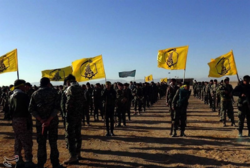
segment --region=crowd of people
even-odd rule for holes
[[[235,123],[234,112],[233,104],[235,103],[234,96],[238,97],[237,103],[238,113],[238,125],[239,137],[242,137],[242,130],[243,132],[245,117],[247,120],[248,136],[250,136],[250,84],[249,86],[250,81],[250,77],[248,75],[244,76],[242,82],[241,80],[235,88],[230,84],[230,79],[227,77],[219,83],[216,79],[209,82],[199,82],[195,81],[193,85],[194,92],[194,96],[202,100],[206,104],[208,104],[210,108],[214,111],[218,110],[218,114],[220,118],[219,122],[223,122],[223,126],[226,127],[227,115],[230,122],[231,122],[231,126],[233,126],[237,127]]]
[[[65,139],[70,156],[68,160],[64,161],[64,164],[77,164],[81,158],[80,152],[82,143],[81,133],[82,125],[90,126],[91,118],[93,115],[93,122],[98,122],[100,117],[106,126],[106,137],[115,136],[114,131],[114,127],[127,127],[127,120],[131,120],[130,110],[133,105],[134,115],[139,115],[149,107],[156,103],[159,98],[163,97],[166,93],[167,83],[140,83],[132,82],[123,84],[118,82],[112,85],[110,81],[103,85],[98,83],[94,86],[89,83],[80,86],[73,75],[69,75],[64,82],[64,86],[53,86],[48,78],[41,78],[39,87],[34,86],[21,79],[16,80],[13,85],[1,88],[1,104],[3,107],[4,119],[8,120],[12,120],[12,124],[15,135],[15,155],[19,155],[19,160],[15,166],[28,168],[33,167],[42,168],[47,161],[46,142],[48,138],[51,150],[50,158],[53,168],[60,168],[64,166],[59,163],[59,152],[57,146],[59,117],[62,117],[65,130]],[[37,156],[38,163],[35,165],[33,162],[32,148],[33,144],[32,139],[33,126],[32,117],[36,118],[36,130],[38,147]],[[21,154],[22,148],[24,148],[25,156],[25,162]]]
[[[113,84],[107,81],[104,85],[96,83],[95,86],[88,83],[80,86],[73,75],[69,75],[64,82],[64,86],[53,86],[48,78],[41,78],[39,87],[34,86],[21,79],[16,80],[13,85],[1,88],[1,104],[3,107],[4,119],[11,120],[15,136],[15,155],[19,155],[19,160],[16,165],[17,168],[22,167],[29,168],[33,167],[42,168],[47,161],[46,142],[48,138],[51,149],[50,157],[53,168],[60,168],[64,166],[59,163],[59,153],[57,145],[59,116],[61,116],[65,130],[65,139],[70,156],[70,158],[63,163],[66,164],[77,164],[81,158],[80,152],[82,143],[81,133],[82,125],[86,126],[91,126],[92,122],[104,121],[106,128],[106,137],[115,136],[114,131],[114,127],[127,127],[127,121],[131,120],[131,110],[133,106],[133,115],[139,115],[149,107],[151,106],[164,96],[166,96],[166,104],[169,108],[171,121],[171,128],[170,135],[176,138],[178,128],[180,131],[180,136],[185,137],[185,132],[187,117],[188,100],[191,94],[190,83],[186,82],[181,82],[177,83],[176,79],[171,79],[168,86],[166,83],[140,83],[132,82],[123,84],[118,82]],[[241,138],[245,119],[247,117],[248,136],[250,136],[250,76],[244,76],[243,80],[234,88],[229,84],[230,80],[228,77],[223,80],[218,84],[217,80],[212,80],[209,82],[193,82],[193,93],[195,97],[200,99],[214,111],[218,110],[221,122],[226,126],[226,115],[228,116],[231,126],[235,126],[233,107],[234,100],[233,96],[238,96],[237,104],[239,121],[238,124],[239,135]],[[33,126],[32,117],[36,119],[36,128],[38,148],[37,155],[38,163],[35,165],[32,161],[32,148],[33,144],[32,139]],[[25,163],[22,157],[21,151],[24,147],[25,155]]]

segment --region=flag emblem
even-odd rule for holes
[[[90,59],[82,63],[80,70],[81,74],[81,76],[87,79],[92,79],[97,73],[98,75],[98,69],[97,71],[96,63],[92,64],[94,65],[94,72],[91,68],[91,65],[89,65],[93,62],[92,59]],[[85,65],[86,64],[88,65]]]
[[[219,75],[223,75],[223,76],[225,75],[229,72],[231,68],[230,67],[230,62],[228,58],[222,57],[218,62],[215,67],[216,67],[217,72]]]
[[[177,64],[178,63],[178,59],[179,55],[176,51],[176,48],[172,48],[174,49],[171,49],[165,53],[165,55],[167,58],[167,62],[166,63],[169,68],[170,68]]]
[[[0,72],[2,72],[6,70],[9,66],[7,66],[3,63],[7,61],[4,60],[7,60],[8,64],[10,62],[8,56],[7,58],[5,54],[4,56],[1,57],[0,64]]]

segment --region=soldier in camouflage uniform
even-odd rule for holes
[[[166,93],[166,105],[169,106],[169,110],[171,119],[171,130],[170,135],[172,135],[174,127],[174,123],[173,116],[174,118],[174,113],[172,105],[172,101],[176,93],[176,91],[180,88],[176,85],[176,81],[175,79],[171,79],[170,85],[168,87]]]
[[[117,127],[121,127],[121,121],[123,121],[123,126],[126,126],[126,114],[125,116],[126,109],[126,105],[125,107],[127,100],[128,102],[127,97],[126,99],[124,95],[123,84],[121,83],[117,83],[118,89],[116,92],[116,108],[117,106],[116,110],[118,117],[118,123]]]
[[[58,117],[57,115],[60,110],[60,109],[57,92],[52,88],[50,86],[50,81],[48,78],[44,77],[40,80],[40,88],[32,94],[29,106],[29,110],[32,115],[36,118],[37,140],[38,144],[38,149],[37,153],[38,161],[37,168],[43,168],[47,160],[47,156],[46,143],[48,137],[49,141],[51,151],[50,158],[53,168],[57,168],[64,167],[59,164],[59,154],[57,146],[58,132]]]
[[[244,126],[244,122],[245,118],[247,119],[248,135],[249,137],[250,135],[250,86],[249,81],[250,83],[250,78],[248,75],[243,77],[243,82],[238,85],[233,91],[233,95],[239,97],[238,100],[237,107],[238,105],[238,119],[239,117],[238,125],[239,137],[242,137],[242,131]]]
[[[176,132],[178,129],[179,124],[180,126],[181,133],[180,136],[186,136],[185,133],[186,122],[187,118],[187,114],[188,100],[190,96],[191,92],[189,89],[189,83],[187,82],[177,90],[175,95],[172,101],[172,109],[174,110],[174,114],[173,118],[174,122],[174,134],[171,136],[173,137],[177,136]]]
[[[26,88],[26,93],[29,97],[30,99],[34,91],[34,89],[33,89],[31,84],[29,83],[27,83],[25,84]]]
[[[126,112],[128,116],[128,119],[130,122],[131,118],[131,114],[129,113],[131,113],[130,109],[131,109],[132,93],[129,87],[129,85],[130,84],[126,83],[124,85],[124,96],[127,100],[125,103],[125,112]]]
[[[90,113],[92,116],[93,112],[92,114],[93,110],[93,98],[92,100],[93,89],[88,81],[86,85],[87,89],[87,93],[88,99],[87,99],[90,110]]]
[[[85,120],[87,122],[87,126],[90,126],[90,119],[89,112],[88,99],[87,101],[88,97],[87,92],[86,85],[82,85],[83,91],[84,91],[84,95],[85,99],[83,103],[83,125],[85,125]]]
[[[224,79],[224,84],[219,86],[218,91],[218,92],[220,96],[221,102],[221,119],[223,122],[225,127],[226,125],[226,112],[228,115],[229,119],[231,119],[231,123],[232,127],[234,125],[235,127],[234,116],[232,101],[232,92],[233,90],[232,85],[229,84],[229,79],[228,77]]]
[[[21,167],[30,168],[35,167],[35,165],[32,161],[33,156],[32,153],[32,148],[33,144],[32,139],[32,119],[30,114],[28,110],[29,102],[29,98],[27,94],[25,94],[25,81],[23,80],[16,80],[14,85],[15,89],[13,93],[10,98],[10,111],[12,118],[13,116],[13,120],[12,124],[15,135],[15,155],[19,155],[19,160],[16,165],[16,168],[23,168]],[[21,151],[23,146],[24,149],[26,162],[24,163],[22,158]]]
[[[137,111],[137,106],[138,108],[138,114],[139,116],[142,110],[143,96],[143,91],[141,87],[141,84],[137,83],[136,89],[134,89],[133,93],[135,102],[134,111],[134,115],[136,115]]]
[[[83,109],[83,104],[85,99],[84,95],[84,91],[81,86],[77,83],[75,77],[72,75],[68,75],[65,80],[67,84],[68,88],[65,90],[66,98],[65,108],[66,112],[66,127],[65,138],[68,145],[68,149],[70,154],[70,158],[63,163],[68,164],[73,164],[78,163],[80,158],[81,158],[80,153],[82,143],[81,132],[81,127],[83,115],[84,107]]]
[[[211,84],[210,93],[212,101],[211,105],[212,103],[212,110],[215,111],[216,111],[216,107],[218,107],[218,102],[217,104],[218,100],[218,96],[219,97],[217,92],[218,88],[217,80],[215,79],[213,82],[212,86]]]
[[[107,130],[106,136],[115,136],[114,133],[114,113],[116,97],[116,92],[112,87],[110,82],[108,80],[106,83],[106,88],[103,93],[102,98],[104,102],[104,112],[106,123],[106,132]]]
[[[93,91],[92,96],[94,104],[94,121],[99,121],[99,115],[98,110],[100,110],[100,112],[102,120],[104,119],[103,113],[103,109],[101,97],[102,95],[102,91],[101,87],[99,83],[97,83],[96,86]]]

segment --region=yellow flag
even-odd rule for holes
[[[167,78],[163,78],[159,81],[162,83],[162,82],[167,83],[168,78],[167,80]]]
[[[78,82],[85,81],[102,78],[105,78],[106,75],[105,74],[104,63],[103,65],[102,55],[100,55],[95,57],[89,58],[85,58],[72,62],[73,72],[73,74]]]
[[[18,70],[18,66],[17,53],[17,49],[16,49],[12,51],[11,51],[4,55],[0,57],[0,74],[3,73],[9,72],[13,72]]]
[[[70,66],[67,67],[55,69],[47,70],[42,71],[42,77],[46,77],[50,79],[52,81],[64,81],[65,78],[70,74],[72,74],[72,67]]]
[[[158,67],[161,68],[173,70],[177,70],[186,69],[186,63],[188,50],[188,46],[183,46],[181,47],[169,48],[164,50],[160,50],[159,49],[157,58],[158,62]]]
[[[153,81],[153,75],[148,75],[150,76],[145,77],[145,82]]]
[[[211,62],[209,63],[208,64],[210,68],[208,77],[219,77],[217,78],[224,76],[232,75],[236,75],[237,74],[237,70],[234,58],[233,51],[231,50],[230,52],[219,57],[215,59],[211,59]]]

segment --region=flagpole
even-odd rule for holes
[[[17,79],[19,79],[19,73],[18,60],[18,53],[16,48],[17,59],[16,63],[17,61]]]
[[[104,64],[103,57],[100,58],[102,58],[103,66],[105,74],[105,84],[107,82],[105,69],[104,66]]]
[[[187,57],[186,55],[185,66],[184,73],[183,82],[184,84],[185,78],[186,67]],[[189,46],[188,47],[189,49]]]
[[[185,74],[186,70],[184,68],[184,73],[183,82],[184,84],[185,78]]]
[[[231,50],[232,52],[233,60],[237,71],[236,75],[237,75],[238,82],[240,82],[240,81],[237,68],[236,63],[234,57],[233,50]]]

